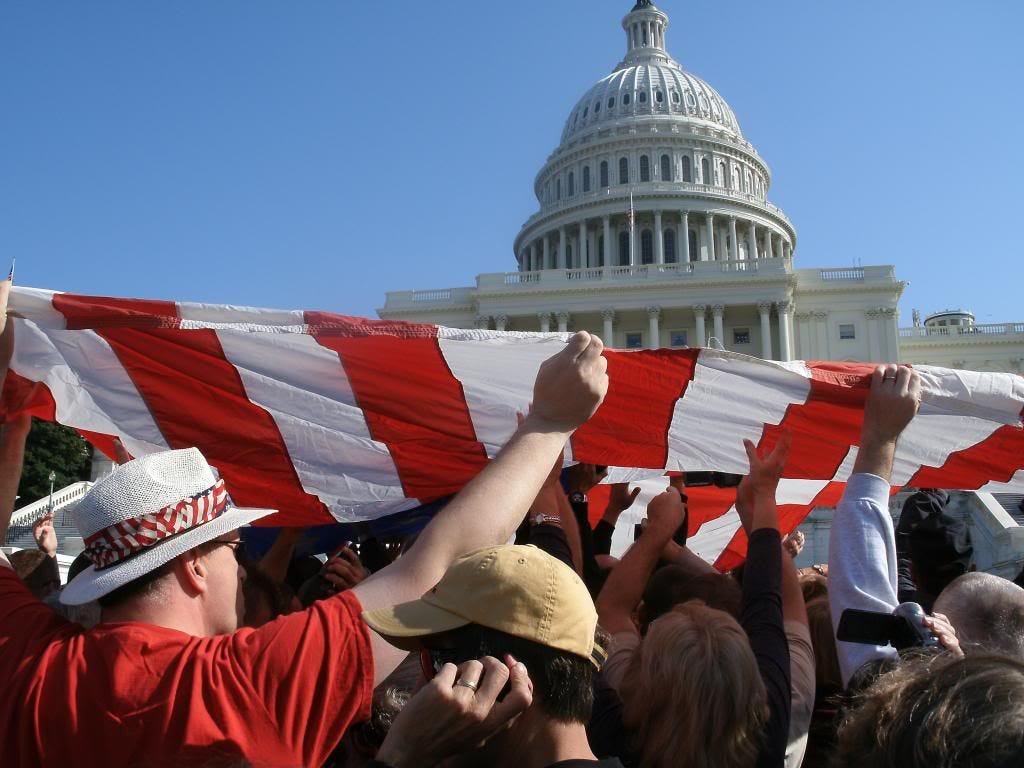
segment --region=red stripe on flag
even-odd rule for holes
[[[381,324],[367,323],[358,326],[341,317],[335,326],[322,322],[325,315],[306,318],[318,343],[338,354],[373,439],[386,445],[398,472],[405,495],[425,502],[457,492],[487,464],[486,449],[477,439],[461,383],[451,372],[441,350],[433,326],[400,325],[400,335],[381,335]],[[433,328],[433,337],[426,336]]]
[[[991,481],[1008,482],[1018,469],[1024,469],[1024,429],[1014,425],[1003,425],[987,438],[974,446],[952,453],[941,467],[921,467],[906,484],[910,486],[928,488],[953,488],[966,490],[977,489]]]
[[[48,421],[56,421],[56,406],[55,401],[49,389],[44,383],[32,381],[9,369],[3,382],[2,397],[2,409],[0,409],[0,423],[6,422],[16,415],[26,413]]]
[[[834,477],[852,445],[858,444],[863,420],[863,409],[870,387],[870,377],[876,366],[856,363],[815,363],[808,364],[811,375],[810,392],[805,403],[789,406],[785,415],[778,425],[765,425],[758,448],[763,456],[772,449],[783,432],[789,432],[792,440],[789,456],[783,472],[783,477],[829,480]]]
[[[665,468],[668,456],[668,434],[676,403],[683,395],[693,376],[699,350],[648,350],[632,352],[605,352],[608,363],[609,388],[604,402],[593,417],[572,436],[573,455],[577,460],[597,464],[609,464],[622,467]]]
[[[52,300],[54,308],[65,316],[68,330],[111,328],[176,328],[179,324],[176,304],[172,302],[152,300],[81,296],[67,293],[55,293]]]
[[[334,522],[322,501],[303,490],[275,421],[268,412],[250,401],[237,371],[226,359],[214,330],[175,331],[166,329],[142,330],[110,327],[98,333],[109,343],[145,401],[168,444],[173,448],[198,447],[225,480],[234,502],[241,506],[277,508],[280,512],[260,524],[283,525],[305,525]]]

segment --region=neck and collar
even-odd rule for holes
[[[552,720],[534,705],[521,715],[510,730],[489,740],[485,746],[455,762],[453,766],[487,765],[496,768],[544,768],[568,760],[596,760],[588,742],[585,727],[582,723],[568,723]]]

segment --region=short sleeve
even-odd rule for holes
[[[0,658],[22,658],[33,644],[44,645],[51,634],[68,627],[68,622],[34,596],[11,568],[0,566]]]
[[[305,610],[281,617],[255,630],[241,630],[225,638],[231,645],[230,651],[239,673],[250,682],[257,700],[263,703],[283,742],[303,756],[302,765],[322,765],[349,725],[369,718],[373,691],[373,661],[368,632],[360,617],[361,605],[351,590],[315,603]]]

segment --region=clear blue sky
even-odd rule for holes
[[[515,269],[511,243],[522,222],[535,211],[532,178],[558,141],[564,119],[577,98],[621,59],[624,43],[619,23],[633,0],[581,0],[494,2],[220,0],[216,2],[3,0],[0,14],[0,262],[18,256],[18,283],[76,292],[325,310],[371,316],[389,290],[471,285],[477,273]],[[911,308],[971,307],[981,323],[1024,320],[1023,142],[1024,4],[1010,0],[867,2],[661,0],[670,17],[669,50],[684,67],[709,81],[726,99],[775,175],[769,198],[784,208],[798,229],[797,263],[804,266],[892,263],[910,286],[902,298],[902,324],[909,325]]]

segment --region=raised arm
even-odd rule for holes
[[[534,388],[533,409],[501,452],[430,522],[409,552],[353,589],[365,609],[384,607],[419,597],[436,583],[454,560],[469,551],[508,540],[532,504],[544,480],[572,432],[590,418],[604,398],[608,385],[607,362],[602,356],[603,344],[599,338],[581,331],[571,338],[565,349],[542,363]],[[377,683],[384,678],[406,656],[371,632]]]
[[[25,442],[31,426],[31,417],[25,413],[0,426],[0,544],[5,540],[15,505],[23,464]],[[14,339],[14,325],[7,322],[7,294],[11,283],[5,280],[0,286],[0,391],[2,391],[13,351]],[[11,567],[6,556],[0,551],[0,566]]]
[[[596,601],[600,625],[613,635],[622,632],[636,631],[632,618],[632,613],[639,603],[648,580],[664,548],[683,521],[685,510],[680,494],[676,489],[671,488],[652,500],[648,506],[648,525],[640,537],[625,554],[609,575]]]
[[[888,365],[878,367],[873,374],[870,393],[866,403],[860,446],[853,473],[835,513],[831,529],[829,563],[829,597],[833,628],[837,628],[843,611],[850,608],[889,613],[898,605],[897,588],[897,555],[892,520],[888,512],[889,484],[898,437],[916,414],[920,400],[920,376],[910,368]],[[896,655],[892,648],[841,642],[836,643],[844,685],[865,662]]]

